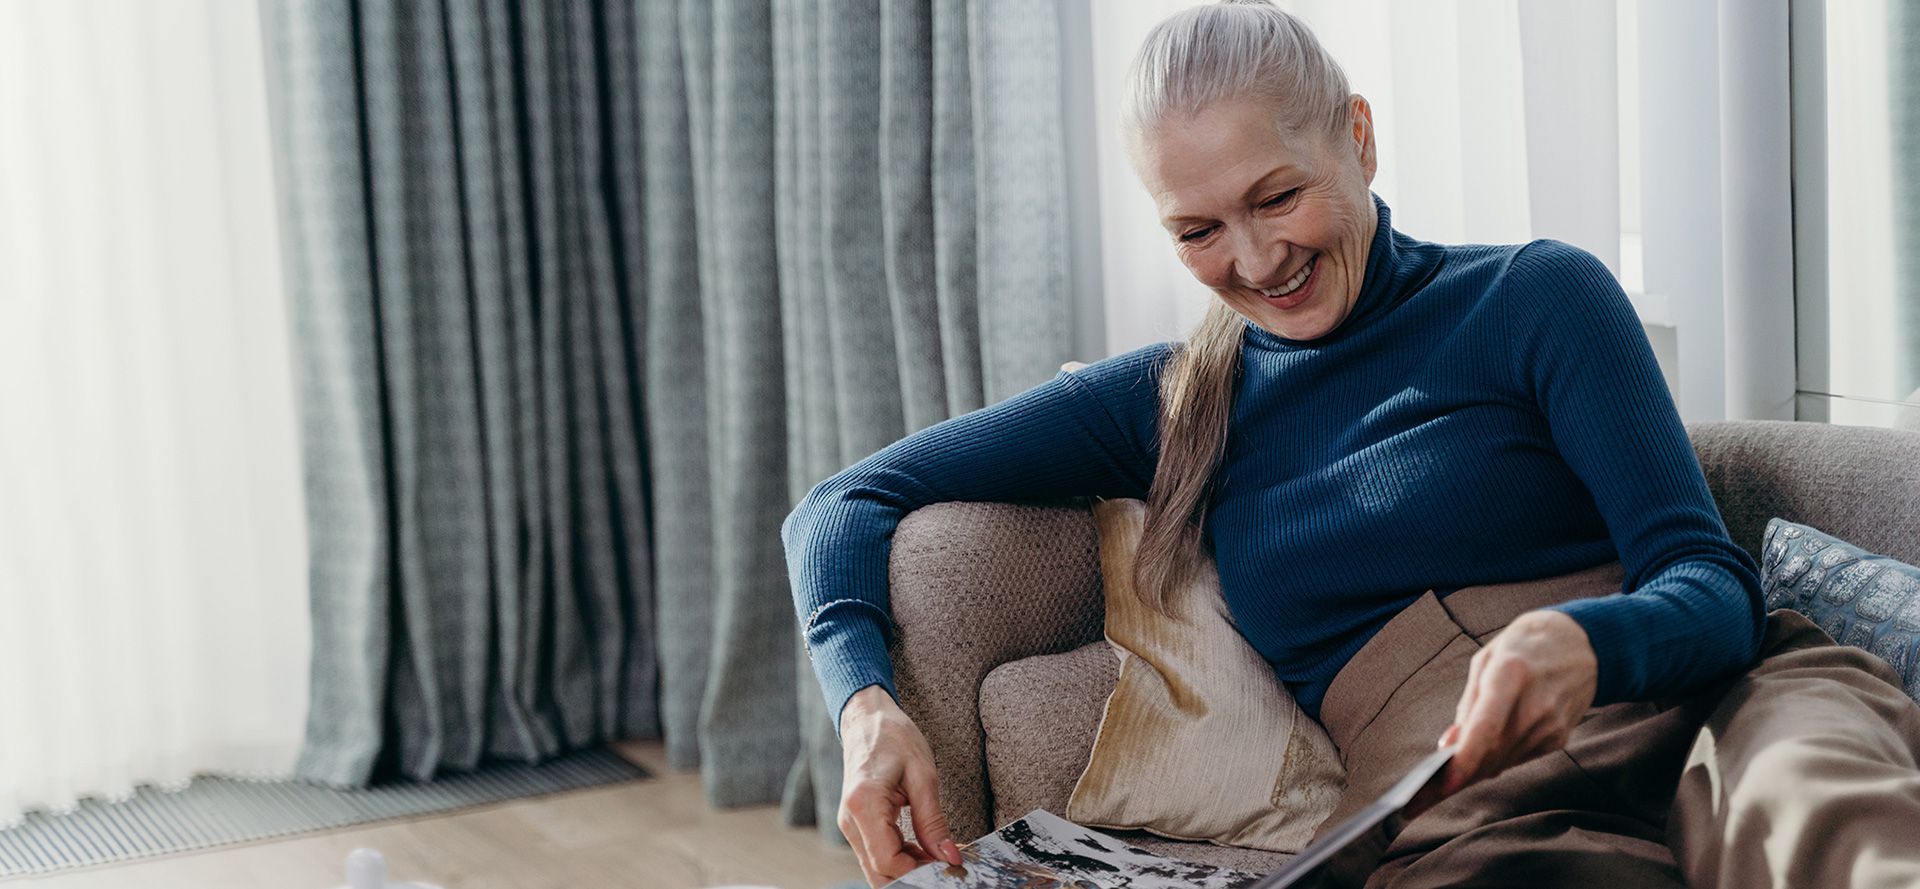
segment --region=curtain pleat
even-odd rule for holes
[[[786,819],[835,835],[841,756],[792,615],[778,525],[813,484],[909,432],[1045,380],[1069,354],[1056,16],[1012,3],[777,0],[332,2],[277,0],[267,26],[276,66],[276,132],[289,161],[285,195],[302,367],[316,625],[314,706],[301,773],[332,784],[361,784],[388,768],[416,778],[498,757],[532,759],[609,738],[662,735],[674,767],[701,766],[707,798],[718,807],[782,800]]]
[[[644,310],[647,322],[642,358],[650,384],[644,390],[657,529],[655,559],[659,598],[657,647],[663,727],[669,764],[683,769],[699,764],[698,725],[707,682],[714,609],[711,593],[715,564],[709,458],[703,304],[697,250],[694,176],[688,91],[675,7],[664,2],[639,5],[638,33],[642,128],[642,192],[644,196],[640,233],[646,267]]]
[[[495,757],[534,759],[616,736],[657,733],[650,523],[636,324],[627,310],[642,287],[640,252],[615,243],[638,224],[638,176],[609,152],[639,144],[633,34],[614,40],[600,9],[581,4],[368,2],[277,4],[266,24],[277,53],[276,131],[289,162],[284,212],[299,224],[290,237],[303,393],[316,630],[314,698],[301,774],[331,784],[358,785],[387,770],[420,779]],[[622,189],[614,170],[636,177]],[[609,114],[616,94],[629,105]]]
[[[818,43],[821,7],[807,0],[775,0],[775,59],[779,76],[775,124],[778,179],[774,207],[780,266],[779,288],[784,325],[786,402],[789,407],[785,441],[788,450],[787,497],[794,504],[810,489],[817,468],[837,462],[840,445],[832,348],[820,348],[831,341],[830,315],[826,309],[825,222],[821,138],[822,61],[812,47]],[[818,823],[828,836],[839,834],[835,823],[841,768],[838,741],[828,721],[797,626],[792,658],[797,681],[793,690],[800,737],[799,755],[793,757],[782,796],[783,819],[790,824]]]
[[[1068,279],[1066,202],[1059,57],[1059,21],[1053,10],[1014,0],[975,0],[970,6],[968,45],[971,62],[976,189],[976,257],[980,364],[986,403],[998,402],[1054,375],[1070,347],[1071,299]]]
[[[933,77],[929,103],[933,115],[931,188],[933,195],[934,235],[933,251],[948,413],[955,416],[985,405],[978,284],[976,165],[973,134],[973,71],[969,3],[945,0],[931,4]],[[1034,138],[1059,138],[1057,125],[1032,133]]]
[[[313,601],[314,657],[306,742],[296,771],[329,784],[365,781],[380,750],[391,628],[387,615],[388,590],[393,586],[383,390],[377,331],[357,78],[358,28],[349,6],[282,6],[263,5],[276,142],[284,177],[280,184],[300,408]]]
[[[1048,378],[1067,356],[1068,294],[1057,22],[1052,10],[1014,4],[791,0],[774,4],[779,110],[775,117],[781,306],[787,317],[787,403],[798,411],[787,424],[791,500],[829,475],[916,429],[1010,395]],[[805,683],[797,690],[804,748],[787,783],[785,814],[792,824],[813,820],[832,834],[841,777],[840,751],[805,655],[796,658]]]
[[[709,70],[689,92],[695,136],[695,166],[704,165],[707,200],[699,205],[708,375],[709,443],[714,491],[714,633],[700,727],[704,785],[716,806],[777,799],[798,746],[793,658],[768,654],[790,651],[795,638],[792,616],[773,609],[769,592],[785,590],[784,555],[774,541],[787,508],[783,348],[771,201],[774,192],[772,31],[767,2],[685,2],[682,31],[705,27]],[[698,60],[689,53],[689,71]]]
[[[532,656],[523,602],[531,586],[522,560],[523,520],[535,474],[530,436],[515,407],[529,402],[533,384],[532,305],[534,286],[527,240],[526,151],[517,135],[522,104],[518,66],[518,27],[508,3],[492,2],[471,6],[454,4],[461,27],[452,41],[461,106],[464,187],[476,352],[485,448],[489,605],[494,623],[495,660],[485,671],[489,690],[486,728],[493,747],[509,757],[531,758],[558,744],[522,679]]]
[[[934,46],[930,6],[913,3],[886,3],[879,10],[879,103],[877,107],[879,216],[883,228],[887,294],[890,302],[904,429],[920,429],[952,415],[948,400],[947,353],[942,338],[941,308],[935,271],[936,213],[933,195]]]

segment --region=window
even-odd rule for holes
[[[1795,208],[1801,262],[1813,266],[1801,276],[1797,314],[1799,369],[1797,404],[1799,418],[1840,423],[1920,428],[1920,6],[1896,0],[1800,1],[1794,6],[1795,152]]]

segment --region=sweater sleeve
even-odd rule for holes
[[[1728,536],[1638,316],[1609,270],[1592,254],[1556,241],[1537,241],[1519,250],[1503,281],[1523,385],[1530,388],[1560,455],[1587,488],[1605,522],[1624,569],[1623,593],[1553,605],[1585,629],[1598,660],[1596,705],[1671,695],[1753,663],[1764,633],[1764,607],[1755,561]]]
[[[781,529],[792,593],[804,640],[837,733],[841,711],[853,693],[877,683],[898,699],[887,649],[893,635],[888,586],[888,563],[892,535],[901,518],[918,508],[938,502],[1047,500],[1076,496],[1145,497],[1157,455],[1158,374],[1169,347],[1158,343],[1066,373],[1006,400],[936,424],[901,439],[818,484],[784,520]]]

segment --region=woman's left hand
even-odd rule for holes
[[[1440,778],[1438,797],[1448,796],[1478,780],[1491,777],[1512,766],[1562,748],[1594,699],[1597,682],[1597,660],[1583,627],[1562,612],[1540,610],[1521,614],[1472,657],[1467,684],[1457,707],[1454,723],[1442,734],[1438,747],[1457,742],[1461,745]]]

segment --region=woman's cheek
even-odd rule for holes
[[[1179,256],[1182,262],[1200,283],[1212,288],[1219,288],[1223,286],[1225,279],[1224,263],[1212,252],[1203,247],[1182,246],[1179,251]]]

